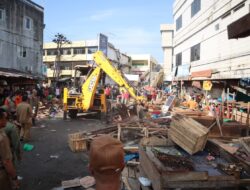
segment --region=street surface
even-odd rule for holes
[[[68,146],[68,134],[69,134],[85,130],[86,131],[92,131],[104,127],[100,120],[79,118],[75,120],[70,120],[64,121],[59,118],[55,119],[49,119],[38,122],[36,127],[33,127],[31,131],[32,137],[30,144],[34,145],[34,149],[30,152],[23,152],[23,159],[18,169],[18,175],[22,177],[21,186],[21,190],[50,190],[61,186],[61,181],[65,180],[69,180],[89,175],[88,168],[88,157],[87,153],[73,153]],[[82,187],[77,189],[83,189]]]

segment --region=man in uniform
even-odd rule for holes
[[[121,173],[125,165],[124,160],[124,152],[122,143],[116,139],[112,138],[113,137],[106,135],[104,135],[99,137],[95,138],[91,144],[90,153],[90,159],[89,168],[96,181],[96,190],[120,190],[121,188]]]
[[[20,139],[21,140],[29,141],[31,136],[30,133],[30,129],[32,125],[32,109],[29,103],[28,102],[28,97],[26,93],[22,98],[22,103],[20,103],[17,107],[17,121],[21,124],[21,128]]]
[[[30,99],[30,103],[33,113],[32,124],[35,125],[35,120],[38,112],[39,104],[39,100],[37,95],[37,91],[34,89],[33,88],[32,94]]]
[[[4,129],[5,133],[7,136],[10,142],[11,151],[12,151],[13,162],[15,166],[17,165],[18,161],[22,160],[21,159],[21,147],[20,143],[19,130],[18,128],[13,122],[9,121],[9,112],[8,114],[7,109],[5,106],[1,106],[3,107],[0,107],[0,110],[6,113],[7,117],[7,121],[6,125]]]
[[[5,133],[4,130],[4,128],[7,122],[6,117],[6,113],[1,110],[0,111],[0,189],[3,190],[10,190],[19,188],[19,180],[18,182],[16,171],[12,161],[12,155],[8,138]]]

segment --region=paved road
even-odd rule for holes
[[[42,121],[36,125],[38,126],[45,125],[45,128],[32,128],[32,141],[29,143],[36,147],[30,152],[23,152],[23,159],[21,164],[19,167],[19,175],[23,177],[21,188],[23,190],[50,190],[56,187],[61,187],[61,180],[68,180],[89,175],[87,167],[88,163],[88,157],[86,153],[74,153],[69,149],[68,144],[68,134],[84,130],[89,131],[102,128],[104,124],[97,120],[81,119],[70,121],[64,121],[60,119],[52,120],[48,120]],[[59,158],[52,158],[49,156],[54,156]]]

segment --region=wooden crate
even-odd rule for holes
[[[248,114],[247,113],[239,112],[241,111],[236,111],[235,116],[235,120],[243,124],[249,125],[248,124],[248,119],[249,121]]]
[[[208,171],[197,171],[177,172],[173,171],[171,172],[166,170],[166,169],[158,159],[154,157],[152,153],[146,151],[142,145],[139,148],[140,159],[139,157],[140,164],[139,168],[141,176],[149,178],[152,183],[153,190],[163,190],[180,188],[187,189],[185,188],[198,189],[208,189],[206,188],[212,189],[226,187],[233,187],[237,186],[237,182],[238,182],[234,176],[223,175],[211,176],[208,173]]]
[[[205,127],[193,119],[189,117],[182,115],[177,114],[172,117],[171,127],[170,128],[169,133],[169,137],[178,145],[190,154],[192,155],[193,154],[204,149],[207,141],[209,130]]]
[[[68,135],[68,140],[69,146],[71,150],[72,151],[74,152],[78,152],[83,151],[87,149],[87,139],[85,133],[81,132],[77,133],[71,134]]]

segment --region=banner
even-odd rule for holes
[[[108,57],[108,37],[100,33],[99,36],[98,42],[99,40],[98,44],[99,42],[98,46],[98,50],[102,51],[106,57],[107,55]]]

